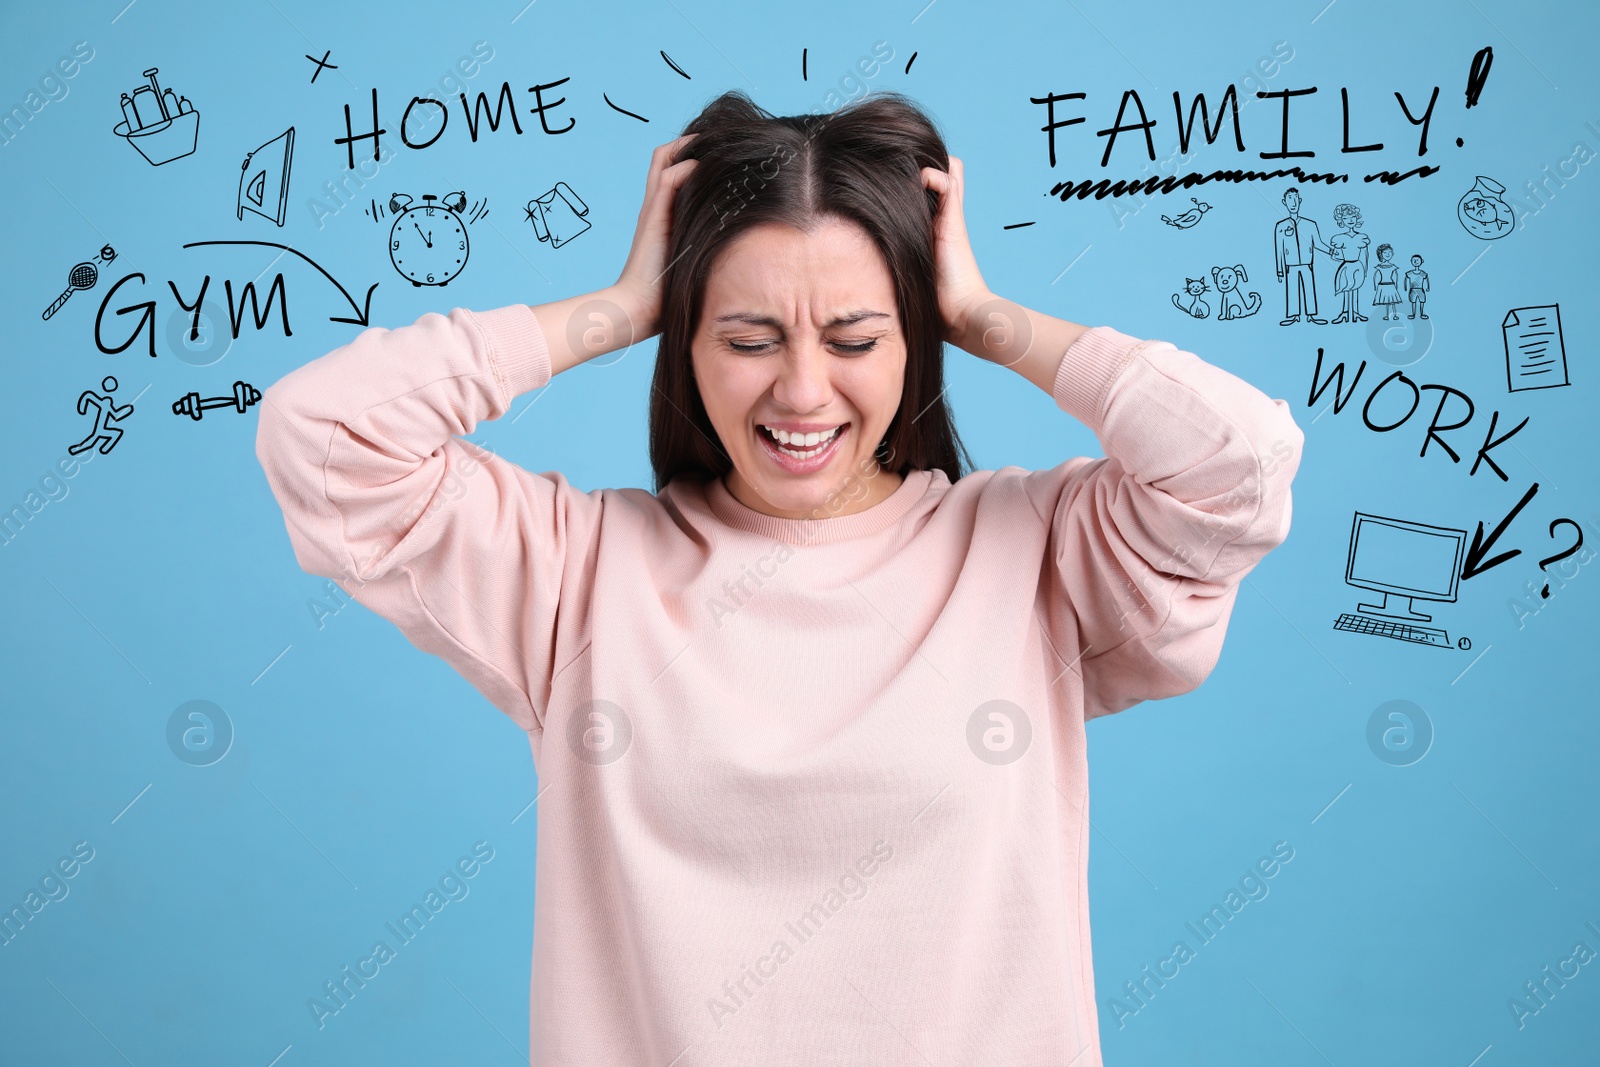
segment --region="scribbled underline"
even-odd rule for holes
[[[1240,183],[1291,177],[1300,182],[1333,184],[1350,181],[1350,174],[1310,173],[1296,167],[1265,172],[1244,170],[1217,170],[1204,175],[1197,172],[1163,177],[1156,176],[1132,181],[1103,179],[1096,181],[1060,182],[1051,187],[1047,195],[1057,196],[1064,202],[1075,196],[1080,199],[1169,192],[1215,182]],[[1405,173],[1382,171],[1364,176],[1362,180],[1392,185],[1413,176],[1426,177],[1439,171],[1440,167],[1423,165]]]

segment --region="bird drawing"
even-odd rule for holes
[[[1180,229],[1190,228],[1199,222],[1205,213],[1210,209],[1210,205],[1199,201],[1195,198],[1190,199],[1196,205],[1174,219],[1165,215],[1160,216],[1163,222]]]

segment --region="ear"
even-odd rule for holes
[[[1240,264],[1235,266],[1235,270],[1240,280],[1243,281],[1248,282],[1248,278],[1244,267]]]
[[[1218,267],[1212,267],[1211,273],[1214,284],[1218,284],[1218,276],[1222,268]]]

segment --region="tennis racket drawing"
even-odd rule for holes
[[[90,289],[97,283],[98,271],[94,264],[89,262],[84,262],[73,267],[69,275],[69,286],[42,315],[43,319],[48,320],[65,304],[74,291]]]

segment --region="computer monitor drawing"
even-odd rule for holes
[[[1429,621],[1432,616],[1415,611],[1411,598],[1455,603],[1467,531],[1358,512],[1354,513],[1345,580],[1348,584],[1384,594],[1379,604],[1358,604],[1359,613],[1413,621]]]

